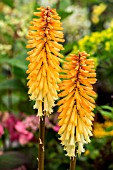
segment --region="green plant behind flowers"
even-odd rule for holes
[[[111,27],[107,29],[100,32],[95,32],[88,36],[86,36],[78,41],[77,45],[74,46],[73,52],[75,52],[79,49],[81,51],[85,51],[90,52],[91,56],[93,56],[97,66],[97,74],[98,78],[101,82],[103,84],[104,90],[107,90],[109,92],[113,92],[113,88],[112,84],[113,80],[113,27]]]

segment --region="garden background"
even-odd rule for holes
[[[26,37],[28,29],[29,23],[33,17],[33,12],[40,6],[48,6],[56,8],[58,13],[61,17],[61,20],[63,24],[65,40],[63,44],[65,49],[62,53],[65,57],[70,53],[77,53],[78,50],[85,51],[91,55],[90,57],[94,59],[98,82],[94,85],[94,89],[97,93],[95,114],[95,118],[93,128],[93,136],[90,144],[86,145],[86,151],[81,157],[77,157],[77,165],[76,170],[113,170],[113,0],[39,0],[2,0],[0,3],[0,170],[36,170],[37,164],[37,159],[38,148],[37,144],[38,140],[38,132],[39,120],[36,116],[37,110],[33,110],[33,102],[29,100],[26,76],[27,78],[26,72],[28,63],[25,59],[27,56],[26,42],[27,43]],[[57,133],[59,128],[57,124],[57,115],[58,117],[57,107],[54,107],[54,113],[48,118],[46,118],[45,163],[45,170],[65,170],[69,168],[69,158],[64,156],[65,153],[58,139],[59,135]]]

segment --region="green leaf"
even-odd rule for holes
[[[73,46],[77,43],[75,42],[71,42],[73,43],[69,43],[65,45],[64,44],[64,48],[65,50],[61,52],[66,55],[70,53],[73,49]]]
[[[111,106],[103,105],[105,106],[101,106],[99,107],[98,105],[97,109],[103,116],[107,116],[108,118],[113,119],[113,108]]]
[[[104,130],[108,132],[113,130],[113,126],[111,126],[106,128],[104,128],[106,129]]]
[[[2,56],[0,56],[0,64],[5,63],[3,62],[7,62],[8,59],[6,55]]]
[[[11,151],[13,152],[8,152],[3,154],[3,155],[0,156],[0,170],[13,170],[14,168],[18,168],[18,167],[26,164],[28,160],[27,161],[26,155],[23,154],[19,152],[17,152]]]
[[[69,5],[70,7],[71,3],[70,0],[68,0],[62,1],[64,0],[60,1],[60,8],[62,9],[66,9]]]
[[[37,169],[37,150],[38,150],[36,146],[33,146],[29,147],[25,146],[25,147],[20,148],[20,151],[25,155],[26,155],[27,160],[28,158],[28,162],[26,166],[27,166],[27,170],[33,170]]]
[[[23,78],[25,81],[27,76],[27,75],[25,70],[22,69],[14,66],[12,70],[13,70],[13,73],[18,79]]]
[[[14,7],[14,0],[2,0],[3,2],[4,3],[12,8]]]
[[[18,104],[20,100],[20,96],[16,94],[12,93],[14,94],[11,94],[10,99],[11,97],[11,104],[13,105]],[[1,100],[5,106],[9,109],[10,108],[9,97],[7,94],[5,96],[4,94]]]
[[[111,110],[109,111],[113,112],[113,107],[111,107],[107,105],[103,106],[101,106],[102,109]]]
[[[0,57],[0,64],[6,63],[11,65],[12,66],[18,67],[19,68],[25,71],[27,70],[27,67],[28,63],[25,59],[25,58],[18,57],[14,58],[10,58],[12,59],[5,57],[7,56],[2,56],[4,57]]]
[[[12,90],[25,90],[25,88],[21,81],[17,79],[7,79],[9,80],[4,80],[1,82],[0,83],[0,90],[9,90],[7,89]]]
[[[13,59],[8,59],[7,62],[8,63],[13,66],[15,66],[24,70],[27,70],[27,60],[26,62],[23,58],[23,60],[20,58],[11,58]]]
[[[113,113],[107,111],[101,110],[99,110],[100,112],[103,116],[107,116],[109,118],[113,119]]]
[[[71,12],[67,12],[63,10],[59,10],[58,13],[60,17],[61,15],[61,20],[65,19],[67,17],[73,13]]]

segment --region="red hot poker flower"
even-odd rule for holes
[[[28,52],[28,55],[27,60],[29,60],[30,64],[29,63],[27,73],[29,74],[28,77],[29,80],[27,84],[29,88],[28,94],[31,94],[30,99],[35,101],[35,103],[34,108],[38,109],[38,116],[42,116],[43,114],[43,109],[46,113],[46,115],[48,115],[52,112],[52,108],[54,105],[54,101],[58,98],[57,94],[57,90],[59,90],[58,84],[56,83],[60,81],[59,77],[59,73],[61,69],[59,65],[60,63],[61,58],[64,56],[59,53],[63,48],[63,46],[57,42],[63,42],[63,36],[62,29],[63,29],[61,25],[60,18],[57,13],[55,9],[51,9],[48,7],[46,8],[42,7],[37,9],[40,12],[35,12],[34,15],[38,17],[36,18],[35,18],[30,22],[31,26],[29,28],[29,32],[27,38],[29,39],[28,42],[27,48],[32,48],[32,50]],[[44,103],[44,105],[42,108],[42,103]]]
[[[62,145],[64,145],[64,149],[67,151],[67,155],[70,157],[74,157],[75,155],[75,148],[77,148],[77,153],[80,155],[84,150],[83,145],[84,147],[84,143],[88,143],[90,142],[90,138],[88,137],[92,136],[92,122],[94,118],[94,113],[92,112],[95,107],[95,102],[93,98],[97,95],[96,94],[93,90],[92,83],[93,85],[96,81],[96,75],[94,67],[94,63],[93,59],[87,59],[88,54],[85,52],[79,52],[78,55],[73,54],[65,59],[69,62],[64,62],[61,78],[63,78],[62,82],[59,84],[60,90],[63,92],[60,92],[59,97],[63,97],[61,98],[63,99],[59,100],[58,105],[60,105],[59,110],[60,113],[59,118],[60,119],[59,124],[60,128],[59,133],[61,137],[60,138]]]

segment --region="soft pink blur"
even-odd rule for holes
[[[8,130],[11,143],[12,142],[16,141],[18,142],[22,145],[26,144],[31,141],[33,142],[38,141],[35,138],[35,133],[39,128],[39,126],[40,118],[34,115],[28,116],[24,113],[19,113],[18,115],[14,115],[14,114],[7,112],[3,112],[5,113],[0,112],[0,120],[1,118],[0,125],[0,138],[4,133],[4,129],[6,128]],[[46,128],[51,128],[56,132],[58,132],[59,128],[58,124],[57,126],[57,121],[58,113],[54,113],[56,114],[52,114],[49,118],[47,116],[45,119],[45,124]]]
[[[15,116],[12,114],[11,113],[5,122],[4,121],[5,128],[7,128],[9,132],[10,136],[10,140],[13,141],[20,139],[19,138],[19,133],[16,131],[15,126],[16,122],[17,123],[19,119]]]
[[[4,130],[2,125],[0,123],[0,137],[4,134]]]
[[[56,132],[58,132],[60,127],[58,125],[54,125],[56,126],[53,126],[53,130]]]
[[[15,126],[15,128],[19,133],[19,143],[23,145],[28,143],[33,137],[33,134],[27,130],[26,131],[26,127],[24,123],[25,122],[18,121]]]
[[[19,143],[23,145],[23,144],[27,144],[33,137],[34,136],[33,134],[39,127],[39,117],[33,116],[27,116],[29,117],[25,118],[26,119],[22,121],[18,121],[15,126],[15,128],[19,133]]]
[[[35,132],[39,127],[39,117],[32,115],[33,116],[29,116],[25,118],[27,119],[23,120],[24,126],[25,124],[26,129],[28,129],[33,132]]]

